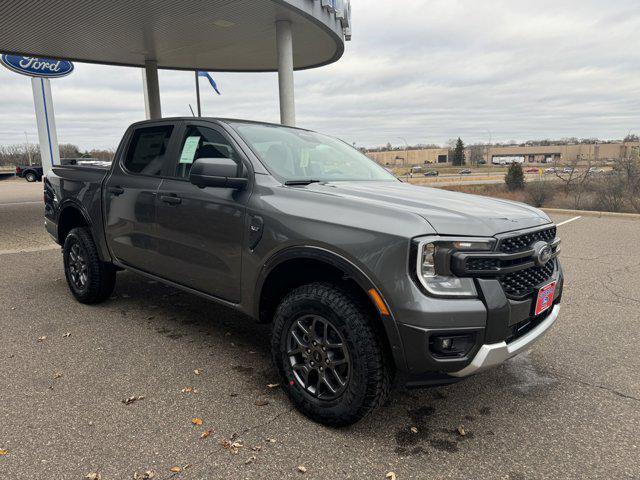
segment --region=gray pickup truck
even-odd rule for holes
[[[416,386],[455,381],[501,363],[524,350],[545,333],[557,319],[563,284],[556,228],[545,213],[523,204],[400,183],[393,175],[344,142],[312,131],[262,123],[221,119],[177,118],[136,123],[126,131],[111,166],[57,166],[45,179],[45,225],[51,235],[63,248],[64,269],[71,293],[78,301],[90,304],[110,298],[118,271],[126,269],[215,301],[272,326],[271,347],[284,389],[298,408],[315,421],[338,426],[354,423],[383,403],[393,384]]]

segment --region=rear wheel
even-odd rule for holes
[[[273,323],[272,346],[274,361],[284,379],[284,389],[298,409],[315,421],[332,426],[345,426],[355,423],[383,403],[388,395],[391,382],[391,371],[385,357],[382,345],[370,325],[369,311],[354,298],[337,286],[326,283],[314,283],[297,288],[288,294],[277,308]]]
[[[37,178],[35,174],[36,173],[29,172],[25,174],[24,178],[29,182],[36,182]]]
[[[115,268],[110,264],[102,262],[99,258],[96,246],[88,228],[83,227],[71,230],[65,240],[63,251],[63,257],[66,280],[73,295],[79,302],[89,304],[99,303],[109,298],[115,286],[116,272]]]

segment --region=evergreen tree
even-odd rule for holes
[[[465,159],[464,144],[460,137],[458,138],[456,144],[453,154],[453,160],[452,162],[454,166],[461,166],[465,164]]]
[[[525,181],[524,174],[521,164],[515,162],[510,165],[507,173],[505,176],[505,182],[508,190],[512,191],[524,189],[525,185]]]

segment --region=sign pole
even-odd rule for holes
[[[198,72],[197,70],[193,73],[195,73],[195,84],[196,88],[197,106],[197,111],[198,117],[201,117],[201,102],[200,98],[199,77]]]
[[[60,165],[60,157],[56,129],[50,82],[49,78],[35,77],[31,78],[39,141],[43,174],[45,177],[51,171],[54,165]]]

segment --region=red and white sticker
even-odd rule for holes
[[[534,315],[537,316],[551,307],[553,303],[554,295],[557,282],[555,281],[540,288],[537,297]]]

